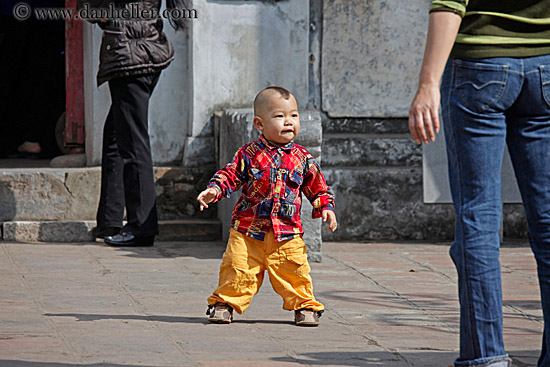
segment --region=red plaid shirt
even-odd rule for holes
[[[302,236],[303,229],[300,217],[302,192],[313,205],[312,218],[320,218],[324,209],[334,210],[334,197],[323,176],[319,165],[305,148],[292,142],[282,147],[270,145],[262,134],[258,140],[245,145],[238,150],[233,160],[214,175],[208,187],[217,187],[219,192],[215,200],[218,201],[242,187],[242,194],[233,211],[231,227],[248,236],[262,241],[266,233],[272,228],[276,242]]]

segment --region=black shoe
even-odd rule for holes
[[[107,236],[113,236],[119,233],[120,233],[121,229],[120,227],[105,227],[95,226],[91,231],[91,235],[96,239],[102,239]]]
[[[113,236],[107,236],[103,239],[105,243],[113,246],[128,247],[142,247],[153,246],[154,242],[154,236],[136,236],[131,233],[122,231],[118,234]]]

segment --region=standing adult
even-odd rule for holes
[[[454,366],[481,366],[502,367],[512,365],[504,347],[502,327],[502,298],[498,232],[501,218],[500,173],[504,147],[508,146],[527,216],[530,244],[536,257],[545,325],[539,366],[550,367],[550,0],[432,0],[427,41],[418,89],[409,111],[409,129],[417,143],[434,141],[439,128],[438,109],[441,100],[441,115],[445,128],[450,184],[456,216],[455,239],[449,251],[457,269],[460,306],[460,354]]]
[[[174,57],[173,47],[163,31],[163,20],[158,16],[162,0],[111,1],[101,0],[79,0],[80,7],[108,9],[113,6],[118,10],[117,14],[139,14],[134,19],[120,18],[89,19],[103,28],[103,37],[100,52],[100,62],[97,80],[99,85],[108,81],[112,103],[105,123],[103,135],[101,193],[97,216],[97,226],[92,233],[97,237],[103,237],[107,244],[119,246],[152,246],[158,231],[158,224],[152,159],[148,129],[148,112],[149,100],[158,81],[161,71],[168,66]],[[171,20],[175,30],[183,28],[182,20]],[[127,224],[122,228],[124,208],[126,208]],[[174,0],[167,0],[168,7],[178,6]]]

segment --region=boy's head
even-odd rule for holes
[[[300,123],[298,109],[296,100],[292,94],[284,88],[275,86],[270,86],[259,92],[254,101],[254,125],[264,136],[269,142],[277,146],[285,145],[292,141],[298,134],[300,127]]]

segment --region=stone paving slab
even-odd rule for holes
[[[458,308],[455,270],[448,255],[448,245],[416,242],[323,243],[324,262],[311,264],[316,296],[327,308],[319,328],[300,328],[293,325],[291,312],[281,310],[282,300],[272,289],[267,278],[248,310],[230,325],[213,325],[205,320],[206,299],[217,284],[217,274],[225,244],[217,242],[174,242],[158,243],[152,248],[111,248],[100,243],[52,244],[0,242],[0,367],[128,367],[203,366],[214,367],[379,366],[398,367],[402,366],[443,367],[450,366],[458,351]],[[527,244],[502,247],[505,329],[505,342],[516,366],[535,366],[543,333],[535,263]]]

